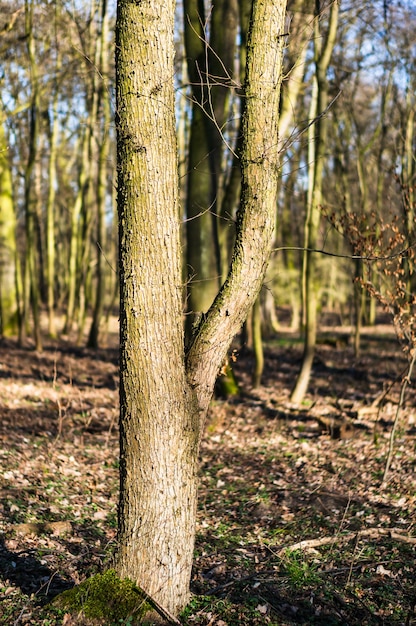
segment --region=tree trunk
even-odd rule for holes
[[[37,188],[33,183],[39,137],[40,113],[40,96],[36,55],[35,54],[35,42],[33,30],[33,0],[25,0],[25,26],[27,41],[27,48],[31,73],[31,93],[29,141],[28,158],[25,173],[25,185],[24,194],[26,238],[25,295],[24,299],[25,303],[24,307],[25,323],[28,321],[29,303],[32,311],[35,347],[38,352],[42,351],[42,341],[40,327],[40,301],[39,274],[36,259],[36,213],[35,206],[36,200],[33,190]]]
[[[59,77],[62,65],[62,56],[58,36],[58,23],[60,7],[58,2],[55,9],[55,45],[56,49],[55,76],[53,82],[53,94],[51,106],[51,118],[49,121],[49,152],[48,175],[48,191],[46,207],[46,283],[47,299],[48,321],[48,335],[53,338],[56,337],[55,320],[55,271],[56,257],[55,250],[56,246],[55,235],[55,208],[56,192],[58,180],[57,173],[57,158],[58,144],[59,122],[58,112],[60,92],[60,84]]]
[[[238,19],[237,0],[220,0],[213,4],[208,27],[204,17],[204,3],[193,0],[184,0],[184,24],[186,55],[188,62],[188,73],[192,88],[193,101],[189,151],[186,208],[186,231],[187,269],[189,277],[187,301],[188,312],[187,321],[187,335],[191,334],[195,313],[205,313],[211,305],[221,284],[221,255],[219,239],[220,226],[218,216],[223,190],[223,162],[224,143],[223,134],[228,111],[230,79],[233,73]]]
[[[79,288],[79,283],[78,279],[79,275],[78,267],[80,228],[80,218],[87,184],[89,176],[88,149],[89,139],[89,133],[88,128],[85,128],[80,143],[80,161],[78,177],[78,187],[74,202],[70,212],[70,225],[68,271],[68,291],[65,323],[63,331],[65,335],[71,331],[74,321],[77,299],[77,285]]]
[[[170,0],[137,3],[130,0],[119,0],[116,35],[118,164],[118,198],[120,233],[121,344],[120,385],[121,413],[121,488],[119,514],[119,548],[116,565],[120,574],[131,578],[174,614],[187,603],[193,551],[197,482],[199,426],[193,395],[186,381],[183,350],[182,303],[177,165],[175,124],[173,48],[174,2]]]
[[[19,307],[16,274],[18,270],[16,262],[17,258],[16,231],[16,218],[13,197],[13,186],[8,153],[7,141],[2,116],[0,116],[0,337],[9,336],[18,333]]]
[[[260,292],[252,308],[252,327],[253,341],[254,357],[255,361],[252,376],[252,388],[259,388],[264,368],[264,354],[262,336],[262,314]]]
[[[86,83],[85,100],[86,117],[83,121],[82,139],[80,143],[80,160],[78,174],[78,188],[71,214],[71,226],[68,279],[68,301],[64,333],[70,332],[76,319],[78,327],[78,345],[82,342],[86,316],[86,311],[90,302],[88,290],[88,283],[91,273],[91,235],[93,223],[93,211],[97,204],[97,197],[100,193],[97,172],[97,163],[99,159],[97,148],[97,125],[100,89],[102,85],[102,76],[98,68],[100,64],[100,40],[97,30],[96,10],[98,6],[95,2],[91,2],[88,24],[85,40],[81,39],[81,43],[89,52],[84,58],[88,78]],[[94,70],[91,71],[91,59],[94,59]],[[93,47],[88,49],[88,43]]]
[[[101,17],[101,31],[99,40],[97,44],[97,61],[101,81],[98,88],[97,118],[96,122],[100,129],[101,133],[98,150],[98,164],[96,198],[97,219],[96,230],[96,257],[97,261],[96,272],[96,289],[92,323],[90,329],[87,345],[92,348],[98,348],[99,338],[100,325],[104,307],[105,287],[105,258],[104,254],[106,235],[106,227],[105,220],[107,193],[108,167],[109,143],[109,129],[111,121],[110,101],[108,80],[109,70],[109,51],[108,47],[109,33],[109,17],[107,9],[107,0],[102,0]]]
[[[120,233],[121,345],[120,366],[120,442],[121,446],[118,550],[115,561],[119,575],[131,578],[176,616],[188,600],[194,541],[197,492],[198,451],[204,421],[219,369],[225,358],[233,336],[238,332],[261,287],[272,245],[278,173],[278,153],[277,118],[281,79],[285,2],[259,0],[254,2],[247,66],[246,105],[243,127],[245,136],[242,157],[243,202],[239,215],[235,248],[228,279],[194,335],[187,355],[184,349],[175,116],[173,54],[174,0],[119,0],[116,31],[118,198]]]
[[[310,128],[314,136],[309,138],[310,155],[309,159],[309,177],[307,207],[307,214],[305,226],[305,248],[303,262],[303,302],[305,326],[305,335],[303,359],[301,368],[291,395],[291,400],[298,403],[302,401],[308,387],[316,345],[317,323],[317,296],[316,253],[310,251],[318,247],[318,233],[322,200],[324,162],[327,139],[327,123],[326,110],[328,106],[328,99],[329,89],[327,77],[327,72],[333,49],[335,44],[339,10],[338,0],[334,0],[331,5],[327,35],[323,45],[319,22],[321,17],[319,9],[315,18],[315,63],[314,90],[312,95],[310,120],[317,118],[314,126]],[[321,3],[317,2],[318,10]]]
[[[259,0],[254,2],[247,48],[247,65],[245,91],[245,107],[242,126],[243,142],[241,159],[242,177],[242,201],[237,217],[237,233],[228,277],[213,304],[197,330],[187,356],[188,377],[192,387],[196,390],[202,419],[207,409],[219,366],[224,359],[232,339],[239,331],[256,299],[261,287],[271,252],[275,221],[276,199],[279,174],[278,131],[278,106],[282,72],[281,55],[284,42],[284,27],[286,3],[267,0]]]

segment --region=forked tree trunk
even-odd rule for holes
[[[280,88],[285,1],[255,0],[248,53],[244,142],[242,156],[243,204],[239,217],[235,249],[228,279],[196,332],[185,356],[182,317],[182,294],[174,92],[174,0],[119,0],[116,31],[118,183],[118,201],[120,232],[121,345],[120,376],[120,441],[121,445],[119,527],[116,567],[120,575],[131,578],[173,614],[177,614],[188,600],[194,541],[197,494],[198,453],[203,424],[218,372],[234,335],[240,328],[261,287],[272,243],[278,174],[277,121]]]

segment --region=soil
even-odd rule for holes
[[[201,452],[201,480],[195,561],[192,579],[193,600],[181,618],[183,624],[229,625],[236,624],[387,624],[416,624],[415,602],[416,394],[410,383],[397,419],[394,443],[390,435],[397,415],[401,386],[408,362],[389,326],[381,325],[363,331],[361,356],[355,358],[346,328],[322,327],[309,392],[301,406],[290,404],[289,397],[300,363],[303,348],[297,336],[284,329],[266,342],[264,375],[261,388],[251,388],[252,352],[236,347],[237,360],[233,365],[242,392],[236,399],[213,399]],[[84,624],[83,618],[70,615],[48,604],[54,596],[109,565],[116,537],[118,474],[118,362],[117,332],[108,334],[108,347],[95,351],[77,347],[62,340],[48,342],[41,354],[8,339],[0,345],[0,624]],[[389,472],[384,482],[383,477],[391,442],[393,446]]]

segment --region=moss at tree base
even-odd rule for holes
[[[88,619],[95,620],[102,624],[113,624],[128,623],[142,623],[145,615],[151,610],[151,606],[147,603],[143,593],[130,579],[120,579],[114,570],[110,569],[103,573],[95,575],[75,587],[60,594],[53,601],[53,605],[66,610],[70,613],[75,613]]]

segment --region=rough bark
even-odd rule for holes
[[[131,578],[175,616],[187,602],[193,554],[197,492],[198,451],[204,421],[219,369],[223,362],[233,336],[240,328],[260,289],[271,250],[278,176],[278,147],[277,119],[281,78],[285,1],[259,0],[254,3],[247,64],[246,107],[243,125],[245,139],[242,152],[243,201],[238,220],[236,241],[229,277],[196,332],[186,355],[184,349],[179,224],[177,158],[176,154],[173,50],[174,0],[119,0],[116,33],[118,181],[118,203],[120,232],[121,344],[120,367],[120,440],[121,448],[118,552],[115,560],[119,574]]]
[[[283,35],[286,2],[254,1],[247,47],[247,63],[245,93],[245,107],[243,123],[243,142],[241,159],[242,179],[242,202],[237,218],[237,234],[229,273],[226,281],[195,335],[187,357],[188,379],[197,394],[202,419],[207,409],[219,367],[226,355],[232,339],[240,329],[260,290],[270,254],[274,229],[279,164],[278,143],[278,108],[282,70],[282,51],[285,39]]]
[[[177,166],[173,77],[173,35],[174,1],[168,0],[135,2],[122,0],[118,4],[116,40],[118,163],[118,200],[120,229],[121,345],[121,473],[121,494],[119,512],[119,547],[117,565],[120,574],[131,578],[173,613],[177,613],[187,602],[192,561],[195,518],[199,429],[191,393],[186,382],[184,364]]]

